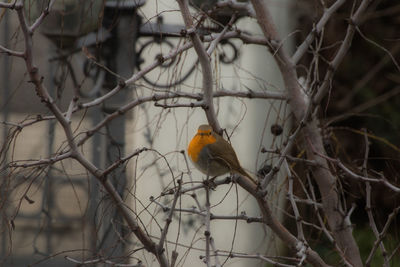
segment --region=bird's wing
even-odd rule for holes
[[[252,183],[256,183],[250,175],[242,168],[235,152],[232,146],[224,139],[220,136],[216,134],[213,136],[216,138],[219,145],[217,146],[213,144],[208,145],[211,155],[213,155],[215,161],[219,162],[220,164],[227,165],[231,170],[249,178],[250,179]]]
[[[216,160],[222,164],[227,165],[228,165],[230,169],[234,170],[241,169],[240,164],[236,154],[232,147],[226,140],[219,136],[220,135],[215,134],[215,138],[218,140],[213,144],[210,144],[209,147],[210,151],[214,158],[214,160]],[[214,144],[219,143],[218,144],[218,146]]]

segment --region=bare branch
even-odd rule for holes
[[[213,79],[211,66],[208,55],[199,37],[196,32],[192,32],[189,36],[193,44],[193,46],[198,56],[202,71],[203,89],[205,106],[206,104],[205,112],[209,123],[217,133],[221,134],[222,130],[218,122],[215,111],[214,107],[213,98]],[[178,0],[178,2],[186,28],[190,28],[193,27],[193,21],[189,9],[187,0]]]
[[[232,28],[232,25],[235,19],[235,15],[233,15],[231,19],[227,25],[224,28],[217,36],[209,45],[209,47],[207,50],[207,51],[208,56],[212,56],[211,55],[216,48],[219,43],[223,38],[226,33],[231,26]]]
[[[44,19],[49,13],[55,1],[56,0],[53,0],[49,2],[47,7],[43,10],[41,14],[30,27],[29,30],[32,33],[41,25]]]
[[[210,220],[242,220],[248,222],[246,223],[251,223],[255,222],[259,223],[263,223],[263,218],[261,217],[251,217],[247,216],[245,212],[243,212],[238,215],[217,215],[213,213],[210,213]],[[204,210],[199,210],[194,207],[194,206],[191,208],[176,208],[175,207],[174,212],[182,212],[195,214],[206,218],[207,214]],[[151,201],[161,207],[164,212],[170,211],[172,209],[171,208],[161,203],[153,198],[152,197]],[[176,193],[176,189],[174,189],[175,195]],[[215,184],[215,188],[217,187]]]
[[[29,29],[25,17],[22,4],[18,3],[15,7],[24,37],[25,41],[25,63],[32,82],[35,86],[37,94],[45,104],[50,111],[54,114],[57,120],[63,128],[69,146],[71,151],[71,157],[75,159],[93,175],[99,180],[117,207],[121,214],[127,222],[131,230],[142,243],[146,249],[155,255],[161,266],[166,267],[168,266],[167,260],[164,253],[157,250],[155,244],[151,239],[139,226],[136,220],[133,216],[129,208],[125,206],[124,202],[119,194],[110,181],[106,179],[103,179],[102,172],[87,159],[82,154],[79,150],[77,145],[69,122],[65,117],[49,94],[46,88],[43,86],[41,77],[38,68],[34,66],[32,54],[32,33]]]
[[[326,24],[340,7],[347,1],[345,0],[338,0],[333,3],[328,9],[325,9],[324,13],[318,22],[313,29],[308,35],[301,45],[297,48],[295,53],[292,57],[292,62],[296,65],[301,58],[305,53],[306,53],[314,39],[314,38],[320,34]]]
[[[324,154],[324,148],[317,119],[315,117],[308,121],[303,130],[304,135],[309,144],[313,144],[314,150],[309,146],[307,148],[307,153],[310,160],[317,162],[318,167],[313,170],[313,173],[320,190],[323,202],[323,208],[329,224],[336,241],[350,263],[357,267],[362,265],[360,253],[357,245],[352,235],[352,230],[351,225],[347,225],[342,215],[341,206],[341,202],[336,193],[335,178],[329,170],[328,164],[324,158],[319,155],[317,157],[314,151]],[[310,99],[305,94],[299,84],[294,62],[286,55],[285,51],[281,48],[274,53],[275,58],[282,75],[289,98],[289,103],[298,122],[301,122],[307,112]],[[277,43],[281,42],[272,20],[266,2],[259,0],[251,0],[256,13],[257,20],[266,38],[273,40]],[[307,260],[310,260],[308,256]]]
[[[287,194],[292,207],[296,222],[298,239],[302,242],[306,242],[302,226],[302,219],[298,210],[296,202],[294,199],[293,186],[293,179],[294,179],[290,168],[289,165],[286,160],[284,160],[284,164],[286,172],[288,176],[289,182],[288,188],[288,192]],[[301,260],[301,264],[302,263],[305,258]]]
[[[104,263],[109,264],[113,266],[122,267],[140,267],[144,266],[140,263],[136,264],[126,264],[118,263],[105,259],[100,258],[96,259],[80,261],[68,256],[66,256],[65,259],[79,265],[91,265],[100,263]]]
[[[103,177],[105,178],[109,173],[110,173],[124,163],[134,157],[137,156],[143,152],[149,150],[145,147],[144,147],[140,149],[136,149],[136,150],[125,157],[122,158],[116,161],[107,168],[100,174],[98,175]]]
[[[240,12],[244,12],[248,14],[247,15],[251,17],[255,17],[255,13],[253,7],[249,3],[245,2],[239,2],[235,0],[221,0],[223,1],[218,1],[216,4],[216,6],[220,8],[227,7],[232,8],[230,9],[236,10]]]
[[[210,244],[213,251],[215,255],[215,266],[217,267],[221,267],[221,264],[219,260],[218,253],[218,252],[215,245],[214,239],[211,236],[210,240]]]
[[[3,8],[14,9],[16,5],[17,0],[15,0],[11,3],[8,3],[0,2],[0,7]]]
[[[180,191],[182,183],[182,180],[180,179],[176,182],[178,183],[178,187],[175,193],[172,205],[171,207],[163,229],[161,234],[158,246],[158,250],[161,251],[163,250],[164,244],[168,231],[170,225],[172,221],[172,217],[175,210],[176,204],[178,199],[180,195]]]
[[[17,162],[19,161],[15,161],[9,164],[9,167],[18,167],[25,168],[37,166],[46,165],[50,165],[62,160],[66,159],[71,157],[72,154],[71,151],[70,151],[63,153],[59,153],[54,156],[54,157],[46,159],[35,160],[31,162],[19,163]]]
[[[286,93],[277,91],[257,91],[249,90],[245,92],[246,91],[235,91],[223,89],[214,92],[213,96],[216,97],[221,97],[230,96],[242,98],[250,98],[250,99],[254,98],[265,99],[286,100],[288,98],[287,97]]]
[[[330,89],[330,82],[334,73],[339,65],[343,60],[349,49],[355,32],[355,28],[362,20],[365,14],[368,7],[373,0],[363,0],[354,15],[352,15],[349,21],[349,25],[347,29],[346,35],[344,39],[333,60],[329,64],[329,68],[326,73],[322,84],[318,89],[317,93],[313,98],[313,102],[316,104],[320,103]]]
[[[239,185],[256,198],[264,218],[264,223],[271,228],[284,243],[290,248],[298,252],[298,249],[301,249],[303,247],[302,242],[295,237],[274,217],[266,200],[262,195],[260,196],[257,186],[253,183],[241,176],[236,176],[237,180],[236,180]],[[307,254],[306,260],[310,263],[315,266],[328,266],[319,256],[315,251],[308,247],[305,252],[306,256]]]
[[[389,259],[386,253],[387,253],[382,241],[383,241],[383,239],[386,235],[388,231],[390,225],[392,221],[396,216],[400,209],[400,207],[396,207],[393,211],[388,217],[388,218],[381,232],[379,234],[376,228],[377,233],[376,234],[377,239],[375,241],[373,247],[370,252],[366,261],[366,266],[370,266],[369,265],[372,260],[372,256],[373,257],[378,247],[380,247],[382,251],[382,253],[384,257],[384,266],[390,266]],[[375,230],[374,233],[375,235]]]
[[[188,171],[188,177],[189,175],[191,185],[194,186],[194,184],[191,170],[190,169],[187,157],[185,151],[183,151],[185,150],[181,151],[181,155],[182,153],[185,161],[186,167],[186,168]],[[196,192],[193,192],[191,195],[193,199],[194,199],[199,210],[203,210],[203,208],[201,204],[199,203]]]
[[[305,117],[295,130],[293,134],[290,135],[287,141],[286,145],[283,150],[280,154],[278,161],[272,168],[270,172],[266,175],[264,176],[262,181],[261,182],[261,187],[264,192],[266,192],[268,184],[271,182],[279,171],[281,167],[285,160],[285,157],[288,155],[292,148],[297,136],[300,132],[300,131],[304,126],[306,124],[304,124],[308,117],[311,110],[311,106],[310,104],[307,113],[306,111]]]
[[[0,46],[0,52],[5,53],[11,56],[14,56],[24,58],[25,54],[24,52],[17,51],[9,49],[1,45]]]
[[[368,215],[369,221],[370,226],[377,240],[381,239],[380,238],[378,230],[372,213],[371,204],[371,187],[370,182],[366,182],[366,210]],[[365,132],[364,136],[365,142],[365,151],[364,160],[362,168],[364,176],[368,176],[367,170],[367,166],[369,155],[369,142],[368,137],[366,133],[366,129]],[[389,266],[387,260],[387,252],[383,243],[384,242],[378,242],[384,258],[385,259],[384,266],[387,267]],[[370,263],[374,254],[375,249],[372,249],[365,263],[367,267]]]
[[[297,264],[295,265],[284,264],[279,262],[275,259],[277,257],[271,257],[259,254],[252,254],[232,253],[227,254],[227,253],[222,252],[218,252],[218,255],[224,256],[228,256],[234,258],[254,259],[258,259],[267,262],[265,263],[273,264],[273,266],[286,267],[293,267],[298,266]],[[297,262],[296,261],[298,260],[294,258],[290,260]]]
[[[186,104],[182,103],[165,104],[161,104],[157,102],[154,103],[154,106],[159,107],[165,108],[170,108],[187,107],[191,108],[200,107],[204,107],[206,106],[202,100],[201,102],[191,103]]]
[[[367,182],[379,183],[384,185],[388,188],[397,193],[400,192],[400,188],[392,184],[383,177],[380,179],[373,178],[369,177],[365,177],[361,175],[359,175],[355,173],[345,166],[340,160],[336,160],[332,159],[332,162],[335,162],[339,168],[341,168],[349,177]]]
[[[355,26],[356,29],[358,33],[363,39],[377,47],[385,52],[387,56],[391,59],[392,63],[396,66],[397,69],[400,73],[400,66],[399,64],[392,54],[389,50],[382,46],[370,39],[366,37],[358,26]]]
[[[208,174],[207,177],[206,184],[205,188],[206,196],[205,210],[206,214],[204,222],[205,224],[205,229],[206,227],[204,234],[206,242],[206,246],[205,250],[206,254],[205,259],[207,267],[211,267],[210,249],[211,231],[210,223],[211,219],[210,220],[211,215],[210,206],[210,188],[208,184],[209,178]]]

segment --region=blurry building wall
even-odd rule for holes
[[[249,99],[215,98],[217,116],[221,125],[230,134],[234,131],[230,139],[243,167],[254,175],[265,159],[265,155],[260,153],[261,147],[274,149],[281,146],[282,138],[274,139],[270,131],[271,124],[281,124],[286,130],[290,126],[289,111],[284,101],[270,101]],[[132,128],[127,137],[131,136],[134,148],[148,143],[148,138],[155,142],[150,145],[174,163],[173,169],[177,175],[186,168],[185,161],[179,151],[186,150],[188,144],[196,132],[199,125],[207,122],[203,109],[179,108],[168,110],[149,104],[135,113]],[[282,80],[274,60],[265,47],[241,44],[238,40],[234,41],[240,51],[240,58],[231,65],[218,64],[218,57],[221,50],[217,50],[211,58],[215,81],[214,90],[222,89],[237,90],[284,90]],[[242,221],[237,222],[222,220],[211,221],[211,234],[215,241],[217,249],[223,250],[232,248],[233,251],[251,254],[265,252],[271,256],[280,245],[271,232],[259,224],[248,224]],[[171,187],[171,176],[166,167],[160,160],[156,161],[159,155],[154,155],[135,168],[136,177],[137,199],[147,200],[152,196],[159,196],[162,185]],[[243,211],[250,216],[260,216],[256,202],[243,190],[228,185],[219,187],[211,193],[211,205],[216,205],[211,212],[218,215],[234,215]],[[168,236],[172,242],[176,241],[178,226],[185,231],[179,235],[179,243],[186,245],[178,248],[179,255],[183,255],[195,240],[204,238],[204,231],[197,231],[199,226],[204,223],[200,216],[192,216],[182,214],[182,224],[178,225],[175,220],[171,225],[172,230]],[[283,39],[285,48],[291,48],[290,38],[286,38],[292,29],[290,19],[290,1],[269,1],[272,14]],[[161,11],[165,23],[183,23],[175,1],[157,1],[157,5],[149,2],[142,10],[148,20],[154,20]],[[278,179],[271,184],[270,192],[271,206],[279,217],[283,207],[285,192],[282,179]],[[198,69],[184,84],[168,90],[182,90],[188,92],[201,92],[201,70]],[[255,19],[239,19],[238,28],[262,35]],[[192,249],[187,257],[185,266],[192,264],[196,266],[202,264],[199,256],[204,255],[204,251]],[[255,260],[232,259],[229,266],[254,266]],[[193,179],[199,182],[206,177],[196,170],[189,161]],[[153,80],[162,79],[166,73],[155,71],[149,75]],[[189,208],[196,204],[189,196],[182,206]],[[161,224],[165,215],[158,210],[148,217],[157,215]],[[198,191],[200,202],[204,205],[204,192]],[[204,249],[204,243],[196,242],[192,247]],[[151,58],[154,53],[166,52],[154,46],[154,52],[149,54]],[[185,58],[190,62],[195,56],[193,51]],[[190,185],[188,175],[183,175],[183,182]],[[133,201],[134,205],[141,211],[137,202]],[[147,135],[143,134],[143,129],[147,129]],[[141,204],[145,206],[151,202],[149,201]],[[148,88],[147,93],[151,92],[153,88]],[[174,248],[173,242],[169,249]],[[156,234],[160,229],[155,229]]]
[[[244,168],[254,175],[266,157],[260,153],[261,147],[274,148],[280,145],[281,139],[273,140],[269,130],[271,125],[277,123],[287,128],[289,112],[284,102],[246,99],[219,98],[214,100],[217,106],[218,118],[222,127],[227,129],[233,145]],[[126,133],[126,153],[145,146],[155,149],[169,160],[176,175],[186,170],[186,164],[180,151],[185,149],[200,124],[207,123],[204,113],[201,109],[179,108],[169,110],[157,107],[150,103],[137,108],[128,117]],[[212,62],[216,84],[214,89],[250,90],[284,90],[282,82],[273,59],[264,47],[244,45],[239,41],[234,41],[240,51],[240,58],[230,66],[219,64],[218,54],[221,50],[213,54]],[[137,165],[132,161],[129,177],[134,177],[129,189],[136,194],[129,200],[135,211],[142,212],[144,224],[148,227],[150,234],[159,235],[159,228],[155,227],[153,216],[161,223],[165,216],[156,205],[150,203],[150,196],[159,196],[164,189],[171,187],[171,175],[166,165],[157,153],[146,153]],[[46,112],[28,81],[24,63],[21,59],[10,57],[7,64],[11,68],[7,69],[2,66],[2,79],[9,80],[0,84],[0,90],[2,94],[1,109],[2,120],[21,122],[30,115]],[[218,249],[231,249],[242,253],[271,252],[280,245],[275,242],[273,234],[258,224],[237,223],[224,221],[212,221],[211,232]],[[35,203],[22,202],[21,212],[38,214],[39,223],[34,225],[28,220],[17,221],[14,236],[13,252],[16,256],[12,266],[24,266],[23,257],[30,257],[46,240],[46,231],[40,231],[48,226],[44,224],[42,189],[37,189],[29,196]],[[54,138],[53,148],[60,146],[65,139],[59,126],[55,125],[51,132],[49,124],[45,121],[23,131],[16,144],[16,149],[11,156],[15,159],[43,158],[48,157],[50,139]],[[246,193],[239,189],[237,194],[235,186],[221,186],[211,193],[212,203],[217,204],[212,212],[219,215],[233,215],[245,210],[248,216],[258,216],[257,204]],[[59,224],[61,219],[53,218],[53,227],[59,227],[60,235],[49,241],[54,247],[52,251],[66,251],[74,249],[90,242],[90,226],[82,220],[73,221],[68,229]],[[54,205],[62,216],[82,216],[87,204],[87,188],[84,183],[74,188],[70,186],[60,187],[53,194],[59,198]],[[182,215],[182,224],[172,223],[168,239],[175,242],[179,228],[179,244],[204,249],[204,243],[197,240],[203,238],[203,231],[195,232],[202,223],[199,216]],[[175,1],[165,0],[163,1],[148,1],[139,13],[143,18],[143,22],[154,20],[157,14],[162,12],[165,23],[183,24]],[[286,38],[292,29],[290,22],[290,0],[284,1],[270,1],[271,10],[286,46],[290,49],[290,38]],[[41,70],[49,74],[54,70],[48,64],[50,42],[38,33],[35,37],[35,54]],[[201,92],[201,71],[197,68],[193,75],[181,85],[169,90],[183,90],[187,92]],[[284,189],[279,179],[271,187],[271,205],[278,214],[283,202]],[[85,171],[72,161],[58,167],[69,174],[68,180],[80,177]],[[243,19],[238,22],[239,28],[262,35],[254,19]],[[205,255],[202,251],[191,249],[184,265],[201,265],[199,255]],[[137,86],[134,92],[140,95],[146,95],[162,89],[152,87],[143,82],[142,86]],[[156,45],[143,58],[152,61],[161,48]],[[205,177],[189,163],[194,181],[200,181]],[[254,260],[232,260],[232,266],[249,266]],[[16,18],[10,16],[9,33],[15,33],[17,27]],[[156,70],[148,76],[154,80],[163,79],[165,72],[161,73]],[[195,56],[193,50],[186,55],[187,62],[186,67],[195,61]],[[27,238],[29,229],[38,227],[37,237]],[[183,197],[187,202],[182,203],[182,207],[191,207],[194,201],[189,197]],[[78,57],[72,57],[73,64],[82,66],[82,60]],[[83,120],[83,127],[90,128],[92,123],[90,120]],[[88,155],[94,150],[90,142],[85,148]],[[187,251],[187,247],[181,246],[178,251],[181,256]],[[3,126],[1,135],[3,141],[8,133]],[[173,76],[176,69],[166,73],[167,80]],[[21,43],[17,42],[9,46],[17,49],[21,47]],[[204,206],[204,194],[199,193],[199,200]],[[72,92],[64,91],[65,98],[70,99]],[[189,176],[183,175],[183,182],[188,183]],[[5,95],[5,86],[9,86],[11,90]],[[146,38],[140,38],[138,45],[145,42]],[[58,266],[66,262],[62,257]],[[18,204],[18,193],[13,201]],[[65,108],[69,101],[60,104]],[[150,207],[151,211],[143,212],[145,208]],[[43,184],[39,183],[37,188],[42,188]],[[6,55],[0,55],[3,61]],[[7,115],[4,111],[7,104]]]

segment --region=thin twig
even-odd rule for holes
[[[362,266],[362,262],[359,250],[351,231],[351,227],[346,227],[343,216],[343,204],[337,193],[335,181],[336,180],[329,167],[327,160],[319,155],[324,155],[325,153],[321,132],[318,119],[314,116],[311,120],[307,121],[303,130],[304,137],[320,152],[317,156],[310,147],[307,147],[307,154],[310,160],[314,160],[318,163],[317,167],[313,168],[313,173],[321,194],[324,212],[336,242],[345,254],[346,257],[355,267]],[[283,79],[288,95],[289,103],[297,122],[301,122],[305,116],[310,105],[310,97],[304,93],[303,89],[300,85],[295,64],[287,54],[283,47],[279,47],[273,54]],[[257,20],[265,37],[277,44],[281,43],[278,32],[275,26],[267,4],[264,0],[251,0],[255,11]],[[352,19],[355,17],[363,15],[371,0],[365,0],[361,4],[355,15]],[[322,90],[317,93],[321,94],[319,101],[312,101],[318,105],[328,90],[329,80],[324,79],[326,83]],[[313,257],[308,254],[307,260],[316,265],[324,264],[319,257]],[[353,35],[351,34],[345,39],[346,45],[342,44],[341,48],[346,51],[350,45]],[[334,62],[337,65],[342,61],[343,53],[340,57],[335,57]]]
[[[129,160],[133,157],[137,156],[141,153],[148,150],[148,148],[144,147],[140,149],[137,149],[131,153],[126,156],[122,158],[121,158],[113,163],[103,171],[100,175],[101,176],[102,176],[104,180],[104,176],[105,177],[114,170],[120,166],[120,165]]]
[[[345,166],[341,161],[337,160],[332,160],[332,162],[336,163],[338,167],[342,169],[348,176],[348,177],[367,182],[379,183],[384,185],[388,188],[397,193],[399,193],[400,192],[400,188],[399,187],[392,184],[383,177],[380,179],[373,178],[369,177],[362,176],[355,173]]]
[[[214,240],[211,236],[210,239],[210,244],[215,256],[214,255],[215,261],[215,266],[217,267],[221,267],[221,264],[219,260],[218,254],[218,250],[216,248]]]
[[[400,73],[400,66],[396,59],[395,59],[393,55],[389,50],[370,39],[365,36],[358,26],[356,26],[356,29],[358,33],[363,39],[377,47],[385,52],[387,56],[389,56],[392,62],[395,66]]]
[[[400,251],[400,242],[395,248],[391,254],[388,258],[389,261],[391,261],[394,256],[395,256],[396,254],[397,256]]]
[[[292,57],[293,64],[297,64],[303,55],[306,53],[314,39],[317,36],[321,33],[324,28],[326,24],[330,20],[333,15],[346,1],[347,0],[338,0],[333,3],[329,8],[325,10],[322,16],[311,32],[308,35],[301,45],[297,48],[295,53]]]
[[[56,0],[51,0],[48,4],[46,8],[44,9],[40,15],[30,27],[29,30],[32,33],[40,26],[45,18],[49,13],[55,1]]]
[[[15,0],[11,3],[8,3],[0,2],[0,7],[3,8],[14,9],[16,4],[17,0]]]
[[[372,1],[373,0],[363,0],[355,13],[350,18],[349,22],[350,22],[344,39],[333,60],[329,62],[329,67],[325,75],[322,85],[319,87],[317,92],[313,99],[314,104],[319,104],[328,92],[330,88],[330,83],[335,71],[343,60],[349,49],[355,32],[355,28],[357,24],[361,22],[365,14],[367,9]]]
[[[246,15],[251,17],[255,17],[255,13],[253,8],[252,5],[246,2],[239,2],[235,0],[223,0],[216,2],[215,6],[216,5],[219,8],[229,7],[229,8],[240,12],[244,12],[248,13]]]
[[[24,58],[25,55],[24,52],[17,51],[9,49],[1,45],[0,46],[0,52],[5,53],[11,56],[14,56]]]
[[[32,34],[28,26],[25,16],[22,3],[18,2],[15,6],[17,13],[20,26],[24,37],[25,45],[25,64],[31,80],[35,87],[36,92],[39,98],[54,115],[58,122],[61,124],[71,152],[71,157],[78,161],[83,167],[99,180],[103,186],[132,231],[140,241],[146,249],[155,255],[160,265],[160,266],[167,267],[168,263],[164,253],[156,250],[156,245],[146,233],[140,228],[136,219],[132,214],[130,209],[126,205],[112,183],[108,180],[102,179],[102,172],[86,158],[84,156],[76,144],[74,135],[69,122],[54,101],[43,84],[42,79],[39,73],[39,69],[34,65],[32,51],[33,49]]]
[[[371,187],[370,182],[366,181],[366,209],[369,220],[369,223],[372,230],[376,238],[376,240],[379,240],[379,232],[376,225],[375,220],[372,213],[371,198]],[[370,144],[369,143],[368,136],[366,133],[366,129],[364,129],[365,151],[364,156],[364,160],[362,168],[362,173],[363,171],[364,176],[368,176],[368,168],[367,170],[368,165],[369,151]],[[384,262],[384,266],[388,267],[389,266],[387,260],[387,252],[383,243],[384,242],[379,242],[379,246],[382,252],[385,261]],[[369,266],[375,251],[376,250],[372,249],[365,262],[365,266]]]
[[[295,218],[297,229],[297,231],[298,239],[303,242],[306,242],[302,226],[302,219],[298,210],[296,202],[294,199],[293,186],[293,176],[287,160],[284,160],[284,164],[286,172],[288,176],[288,191],[287,195],[291,204],[292,208]]]
[[[33,162],[28,162],[20,163],[17,161],[15,161],[9,164],[9,167],[18,167],[25,168],[37,166],[53,164],[57,162],[71,157],[72,154],[71,151],[66,151],[68,152],[56,154],[54,157],[53,157],[45,159],[33,160]]]
[[[208,56],[212,56],[211,55],[216,48],[217,46],[223,38],[226,33],[231,26],[232,28],[232,25],[236,17],[235,14],[233,14],[229,22],[224,28],[211,43],[210,43],[208,48],[207,51]]]
[[[234,253],[230,253],[218,252],[218,255],[225,256],[233,258],[255,259],[261,260],[273,265],[273,266],[284,267],[294,267],[298,265],[292,265],[281,263],[277,261],[272,259],[272,258],[276,258],[259,254],[254,254]],[[296,262],[298,261],[298,259],[294,258],[289,259]]]
[[[378,238],[375,240],[374,245],[368,257],[366,262],[370,263],[374,254],[378,247],[380,247],[380,244],[383,244],[383,239],[386,235],[389,229],[389,227],[391,224],[391,223],[396,216],[400,209],[400,207],[398,207],[394,209],[391,214],[389,214],[388,218],[381,232],[379,233],[378,234]],[[386,266],[390,266],[389,257],[388,259],[387,254],[382,254],[385,255],[384,260],[385,267]]]
[[[77,260],[69,256],[65,256],[65,259],[79,265],[91,265],[101,263],[105,263],[111,265],[109,266],[126,267],[140,267],[144,266],[140,262],[137,264],[128,264],[118,263],[105,259],[101,258],[89,260]]]
[[[248,222],[246,223],[251,223],[255,222],[262,223],[264,222],[262,217],[251,217],[246,215],[244,211],[238,215],[217,215],[213,213],[210,213],[210,220],[242,220]],[[194,214],[204,217],[206,218],[207,214],[204,210],[199,210],[194,207],[194,206],[191,208],[175,208],[174,212],[182,212]],[[161,203],[154,198],[151,198],[151,201],[161,207],[164,212],[171,211],[170,207],[167,206]]]
[[[211,215],[210,194],[210,189],[208,185],[208,183],[206,187],[205,185],[206,198],[205,209],[206,214],[205,219],[205,230],[204,234],[206,242],[206,249],[205,247],[206,256],[205,258],[207,267],[211,267],[210,248],[211,231],[210,227]],[[209,178],[207,174],[207,182],[209,181],[208,178]]]
[[[333,244],[340,255],[342,260],[347,267],[353,267],[353,265],[347,261],[346,257],[344,253],[335,241],[333,236],[332,235],[328,230],[325,225],[325,221],[322,217],[318,208],[315,192],[314,187],[311,181],[311,179],[309,175],[307,175],[308,185],[310,188],[311,195],[312,199],[316,204],[314,206],[314,211],[316,212],[318,220],[323,232],[330,242]]]
[[[178,179],[177,184],[178,182],[178,187],[175,193],[173,201],[167,218],[163,229],[161,234],[158,246],[158,250],[161,251],[163,250],[164,243],[168,232],[169,227],[172,221],[172,219],[175,209],[177,201],[180,195],[180,191],[182,183],[182,179]]]
[[[182,150],[181,153],[183,156],[185,161],[186,167],[188,171],[188,177],[189,175],[191,185],[194,186],[194,184],[191,169],[190,171],[188,160],[186,154],[184,150]],[[197,195],[195,190],[191,195],[192,198],[194,199],[199,210],[201,211],[204,209],[198,200]]]
[[[311,105],[308,105],[307,110],[304,115],[304,117],[299,124],[293,133],[289,136],[287,140],[286,145],[280,155],[277,163],[273,166],[271,170],[263,179],[261,183],[261,188],[264,193],[266,192],[268,184],[270,183],[279,171],[287,155],[288,155],[292,148],[297,136],[305,125],[306,122],[311,113],[312,107]]]

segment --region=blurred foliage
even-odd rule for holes
[[[362,227],[358,227],[354,230],[354,234],[357,244],[358,242],[359,247],[362,257],[363,262],[365,262],[373,246],[376,239],[369,225],[367,224]],[[387,235],[384,239],[384,244],[385,248],[388,252],[389,256],[394,249],[398,246],[398,238],[392,235]],[[373,257],[371,262],[371,266],[383,266],[384,260],[382,255],[382,251],[378,247]],[[391,261],[390,260],[391,266],[400,266],[400,253],[395,253]]]
[[[374,245],[376,238],[367,222],[363,226],[355,228],[353,232],[355,238],[360,250],[363,262],[365,263]],[[338,254],[335,250],[331,243],[325,238],[321,235],[315,236],[315,243],[310,243],[311,247],[315,248],[316,252],[323,258],[326,263],[335,266],[341,266],[341,260]],[[387,235],[384,239],[385,250],[389,253],[389,257],[392,252],[398,245],[398,238],[392,235]],[[370,266],[383,266],[384,260],[382,252],[378,246],[372,258]],[[395,253],[392,258],[390,262],[392,266],[400,266],[400,253]],[[305,266],[311,266],[310,264]]]

